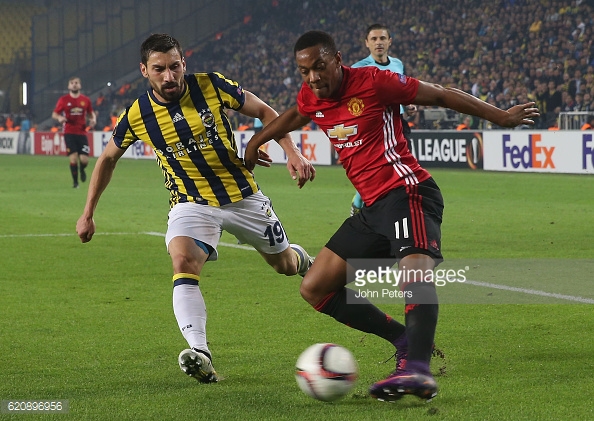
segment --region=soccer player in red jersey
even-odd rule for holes
[[[249,169],[257,163],[259,146],[284,133],[298,129],[313,120],[326,134],[334,147],[349,179],[360,193],[366,205],[360,213],[347,219],[319,253],[309,271],[302,280],[300,291],[304,299],[316,309],[355,329],[375,334],[393,343],[397,351],[397,369],[389,377],[371,386],[370,395],[381,400],[397,400],[405,394],[412,394],[429,400],[437,395],[437,386],[429,367],[438,315],[437,295],[431,274],[435,266],[442,261],[440,228],[443,214],[443,201],[439,188],[429,173],[421,167],[407,147],[399,114],[400,104],[437,105],[488,120],[503,128],[532,123],[539,114],[533,103],[520,104],[504,111],[458,89],[444,87],[373,67],[351,68],[342,65],[342,58],[331,36],[321,31],[311,31],[302,35],[295,44],[294,55],[304,82],[297,98],[297,104],[282,114],[252,138],[246,148],[244,160]],[[405,325],[387,315],[365,298],[355,296],[357,291],[345,287],[347,280],[347,259],[393,258],[410,277],[400,285],[405,299]]]
[[[63,129],[64,139],[69,157],[70,169],[73,180],[73,187],[77,189],[78,185],[79,166],[80,164],[80,178],[82,182],[86,181],[86,176],[85,169],[88,164],[89,147],[86,132],[88,117],[89,123],[89,127],[94,127],[96,123],[96,116],[92,106],[90,98],[81,93],[81,81],[79,77],[71,77],[68,82],[68,87],[69,93],[60,97],[57,102],[51,117],[63,125]]]

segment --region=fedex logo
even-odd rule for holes
[[[308,134],[304,133],[300,135],[300,141],[298,147],[300,147],[302,153],[304,157],[310,161],[316,161],[316,144],[308,141]]]
[[[594,169],[594,143],[592,139],[592,134],[584,134],[582,138],[582,169],[587,169],[588,165],[589,161],[591,165]],[[590,159],[588,162],[588,155]]]
[[[541,146],[541,134],[532,134],[528,136],[528,144],[521,147],[516,145],[510,146],[512,136],[506,133],[503,137],[503,167],[507,167],[509,162],[513,168],[517,168],[521,166],[524,168],[549,168],[554,169],[553,154],[555,147],[549,147]]]

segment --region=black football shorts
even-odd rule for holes
[[[80,155],[89,155],[89,150],[88,139],[86,135],[72,134],[64,134],[64,139],[66,146],[67,152],[67,156],[73,153],[77,153]]]
[[[393,258],[400,259],[411,254],[423,254],[431,256],[438,263],[443,261],[441,250],[441,225],[444,205],[442,196],[439,188],[433,179],[429,179],[417,185],[401,187],[394,189],[370,206],[364,206],[361,212],[347,219],[325,246],[344,259]]]

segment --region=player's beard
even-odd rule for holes
[[[181,97],[183,92],[184,86],[183,80],[181,83],[173,82],[162,85],[159,89],[153,86],[153,89],[164,99],[169,102],[178,101]],[[176,89],[169,89],[174,88]]]

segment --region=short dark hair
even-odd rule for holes
[[[386,30],[387,34],[388,32],[388,37],[391,38],[391,35],[389,30],[387,26],[379,23],[374,23],[367,28],[365,38],[367,38],[370,32],[374,30]]]
[[[324,52],[330,55],[334,55],[338,52],[334,41],[332,37],[327,33],[322,31],[317,31],[315,30],[307,32],[300,36],[295,44],[294,49],[294,56],[296,56],[297,52],[313,46],[321,45]]]
[[[140,51],[141,55],[141,62],[146,65],[147,64],[149,55],[153,52],[158,52],[165,53],[173,49],[177,49],[181,57],[183,57],[183,50],[179,42],[173,37],[167,34],[152,34],[142,43]]]

